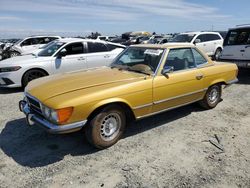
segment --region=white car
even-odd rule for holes
[[[30,52],[35,50],[54,40],[62,38],[59,36],[31,36],[33,37],[28,37],[20,40],[16,42],[13,46],[10,47],[9,52],[9,56],[12,57],[20,55],[24,55],[29,53]]]
[[[223,48],[223,37],[217,32],[188,32],[186,33],[182,33],[177,35],[171,40],[168,42],[172,42],[176,43],[181,42],[191,43],[195,45],[200,49],[204,51],[207,55],[212,57],[216,60],[218,60]]]
[[[220,60],[231,62],[237,64],[238,67],[245,68],[250,68],[250,25],[240,25],[236,27],[229,30],[225,39],[224,44],[224,48],[220,57]]]
[[[0,62],[0,87],[24,87],[32,80],[41,77],[54,74],[85,69],[109,65],[117,55],[121,53],[125,48],[123,45],[89,39],[65,38],[53,42],[44,49],[37,54],[20,56],[15,57],[4,60]]]

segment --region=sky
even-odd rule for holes
[[[97,31],[104,35],[119,35],[122,33],[130,31],[146,31],[160,33],[170,33],[190,31],[213,30],[226,30],[239,24],[250,24],[250,13],[249,9],[250,5],[250,0],[157,0],[0,0],[0,38],[8,38],[15,37],[19,38],[31,35],[46,34],[68,36],[84,36]]]

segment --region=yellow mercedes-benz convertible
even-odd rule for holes
[[[25,98],[19,104],[20,110],[26,114],[28,124],[32,125],[35,124],[44,127],[48,132],[55,133],[67,133],[77,131],[84,127],[87,139],[96,147],[101,148],[106,148],[116,143],[122,135],[128,121],[131,117],[137,120],[198,101],[204,108],[209,109],[213,108],[221,101],[222,85],[226,86],[237,82],[237,78],[238,70],[236,65],[232,64],[213,62],[202,52],[193,45],[168,44],[166,45],[140,45],[130,46],[119,55],[109,67],[101,67],[82,71],[66,73],[42,78],[33,81],[25,88]]]

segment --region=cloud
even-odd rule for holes
[[[227,18],[231,15],[226,15],[220,14],[220,11],[216,8],[194,3],[189,3],[185,0],[175,0],[174,2],[171,0],[104,0],[52,0],[37,1],[23,0],[24,1],[16,0],[7,0],[0,3],[0,11],[21,11],[26,12],[54,14],[59,14],[65,16],[65,17],[75,15],[82,19],[86,18],[91,19],[110,20],[119,21],[117,20],[125,21],[138,20],[150,15],[156,16],[173,17],[185,19],[202,19],[206,18],[211,15],[215,18]]]
[[[19,17],[13,16],[0,16],[0,21],[24,21],[25,19]]]

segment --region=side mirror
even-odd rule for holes
[[[174,71],[174,67],[172,66],[164,66],[163,71],[162,69],[161,74],[167,77],[168,77],[168,73],[170,73]]]
[[[195,39],[194,44],[201,43],[201,40],[199,39]]]
[[[59,59],[66,56],[67,54],[67,53],[66,49],[63,49],[58,53],[57,58],[59,58]]]

